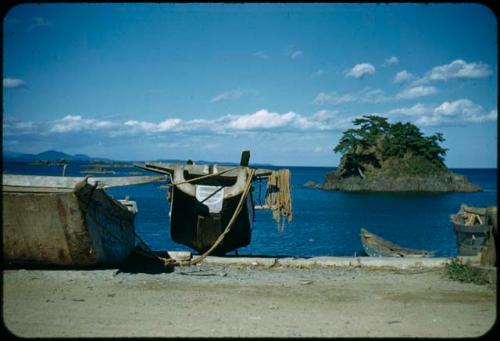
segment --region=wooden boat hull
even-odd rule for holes
[[[467,226],[463,224],[453,223],[456,238],[457,252],[459,256],[474,256],[480,253],[481,247],[485,245],[489,228],[487,224],[478,225],[472,226]]]
[[[239,195],[225,199],[220,213],[209,213],[197,199],[175,188],[173,194],[173,199],[171,203],[171,229],[170,231],[172,240],[176,242],[192,248],[200,253],[204,252],[210,248],[225,229],[231,218],[242,195]],[[249,194],[246,199],[245,204],[237,217],[230,231],[224,238],[220,245],[213,251],[213,255],[223,255],[238,248],[246,246],[250,243],[253,218],[253,207],[251,195]]]
[[[477,255],[481,252],[481,248],[487,244],[490,233],[496,234],[497,216],[497,210],[496,206],[486,207],[488,208],[469,206],[462,204],[459,211],[455,214],[450,215],[450,219],[453,224],[457,245],[457,252],[459,256],[473,256]]]
[[[375,257],[400,257],[404,258],[423,257],[431,257],[433,253],[425,250],[419,250],[407,248],[402,247],[384,239],[362,228],[360,234],[362,245],[365,252],[368,256]]]
[[[172,240],[192,248],[200,253],[204,253],[212,247],[220,236],[226,229],[235,213],[240,202],[242,203],[242,208],[235,218],[234,223],[219,245],[210,254],[221,255],[241,247],[247,246],[250,242],[255,208],[252,195],[253,187],[248,191],[252,181],[265,178],[273,178],[276,183],[270,187],[273,189],[266,194],[266,205],[258,208],[263,209],[273,209],[273,216],[277,221],[282,216],[281,230],[285,220],[291,221],[291,210],[290,175],[289,171],[278,172],[268,169],[254,169],[250,171],[249,165],[250,151],[243,151],[239,166],[210,165],[204,164],[197,165],[190,160],[186,164],[155,162],[148,162],[143,165],[133,164],[137,167],[162,174],[168,174],[171,178],[171,183],[167,194],[167,198],[170,204],[170,232]],[[274,195],[268,203],[267,196],[270,194]],[[242,198],[244,191],[246,196]]]
[[[463,208],[468,209],[468,206],[463,206],[458,214],[454,214],[450,216],[450,219],[453,224],[456,239],[457,253],[460,256],[474,256],[479,254],[481,250],[481,247],[485,245],[490,229],[488,222],[486,218],[486,214],[479,214],[483,219],[483,223],[481,224],[468,225],[465,220],[462,214],[464,213]]]
[[[209,170],[208,166],[188,165],[175,165],[170,170],[174,184],[169,190],[168,199],[170,203],[170,233],[173,241],[187,246],[202,254],[211,247],[226,228],[235,212],[242,195],[248,174],[246,167],[239,167],[224,175],[208,177],[188,183],[192,179],[211,174],[215,169]],[[238,248],[246,246],[250,244],[254,213],[253,196],[249,193],[244,199],[242,209],[236,217],[231,229],[220,244],[211,254],[215,255],[223,255]],[[206,193],[206,199],[213,199],[205,202],[198,192],[202,188],[209,191],[216,191],[213,197]]]
[[[119,201],[110,197],[99,187],[89,184],[86,179],[78,182],[73,186],[66,183],[75,183],[74,178],[48,177],[20,177],[4,175],[2,192],[3,208],[3,255],[5,264],[27,264],[69,266],[88,266],[117,264],[130,254],[135,244],[134,219],[138,208],[133,201]],[[34,183],[34,186],[19,186],[23,181]],[[17,181],[17,185],[9,185],[9,179],[13,179]],[[51,182],[56,185],[43,184]]]

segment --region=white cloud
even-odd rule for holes
[[[30,25],[27,30],[29,32],[34,29],[36,28],[48,26],[50,26],[53,24],[49,21],[48,21],[42,17],[36,17],[34,18],[33,18]]]
[[[397,64],[398,64],[399,61],[397,57],[395,56],[391,56],[391,57],[386,59],[383,65],[386,66],[391,66]]]
[[[383,91],[379,89],[366,89],[360,92],[360,99],[362,102],[371,103],[379,103],[391,100],[393,99],[385,95],[384,91]]]
[[[482,78],[487,76],[491,74],[491,70],[489,65],[480,63],[467,63],[462,60],[456,60],[451,63],[447,65],[438,66],[433,68],[429,74],[429,80],[445,80],[456,78]]]
[[[94,119],[84,119],[79,115],[68,115],[61,119],[51,122],[50,125],[49,133],[62,133],[77,132],[85,130],[97,130],[109,128],[113,126],[113,122]]]
[[[446,125],[458,125],[470,123],[483,123],[497,120],[497,109],[488,112],[484,112],[483,107],[474,103],[468,99],[460,99],[452,102],[446,101],[437,106],[426,105],[419,103],[411,107],[394,109],[385,113],[392,116],[410,116],[417,125],[425,126]]]
[[[338,93],[334,91],[330,93],[325,93],[323,92],[319,93],[313,101],[313,103],[319,105],[328,104],[337,105],[342,103],[351,102],[355,101],[357,97],[355,95],[351,94],[346,94],[342,95],[336,94]]]
[[[300,50],[293,46],[291,46],[287,49],[286,54],[287,56],[292,59],[296,59],[303,56],[304,54],[305,53],[301,50]]]
[[[297,114],[293,112],[289,112],[284,114],[280,114],[272,112],[267,111],[266,109],[263,109],[249,115],[243,115],[235,118],[230,121],[227,125],[227,127],[237,130],[244,130],[267,129],[282,127],[287,125],[297,117]]]
[[[448,116],[455,116],[458,114],[462,113],[469,116],[479,114],[482,110],[482,106],[475,104],[471,101],[467,99],[461,99],[453,102],[444,102],[439,106],[434,109],[434,112],[439,115]]]
[[[21,121],[16,119],[4,118],[3,123],[3,136],[19,135],[23,135],[32,133],[37,131],[38,127],[36,123],[28,121]]]
[[[313,76],[317,76],[318,77],[324,74],[325,71],[322,69],[321,69],[317,70],[317,71],[313,73]]]
[[[415,78],[415,75],[412,74],[405,70],[402,70],[396,74],[393,81],[395,82],[393,83],[400,83],[409,81]]]
[[[243,90],[237,89],[235,90],[230,90],[219,94],[213,97],[210,101],[212,103],[230,99],[237,99],[243,96],[244,92]]]
[[[304,116],[298,115],[291,126],[301,130],[320,131],[341,130],[346,128],[352,125],[352,117],[347,117],[339,115],[337,111],[321,110],[310,116]]]
[[[421,103],[417,103],[411,107],[405,107],[391,110],[387,112],[390,115],[394,115],[417,116],[426,114],[430,112],[431,110],[429,107]]]
[[[252,54],[255,58],[256,57],[263,59],[269,59],[269,56],[264,52],[266,51],[258,51]]]
[[[14,88],[19,87],[25,85],[25,81],[21,79],[11,78],[3,78],[3,87],[6,88]]]
[[[158,123],[153,123],[144,121],[130,120],[125,122],[124,125],[134,128],[137,128],[146,132],[161,132],[172,131],[176,129],[183,120],[175,118],[173,119],[167,119]]]
[[[352,69],[346,72],[346,77],[350,77],[357,78],[357,79],[362,78],[366,76],[370,76],[374,74],[375,72],[375,68],[373,65],[366,63],[362,63],[355,65]]]
[[[273,134],[286,132],[291,133],[334,131],[342,131],[352,126],[352,120],[361,115],[351,115],[341,114],[337,111],[327,110],[321,110],[311,115],[302,115],[292,111],[280,113],[264,109],[242,115],[225,115],[210,119],[198,119],[184,120],[180,118],[172,117],[164,119],[158,122],[134,120],[127,120],[123,122],[85,118],[79,115],[68,115],[58,120],[41,122],[27,122],[9,118],[4,118],[3,125],[4,136],[12,140],[31,136],[35,140],[52,136],[66,139],[89,134],[97,141],[107,138],[115,139],[121,137],[132,138],[137,135],[143,138],[157,138],[161,136],[181,135],[190,136],[222,135],[247,132],[264,131]],[[481,106],[467,99],[460,99],[455,101],[447,101],[437,105],[429,105],[418,103],[412,106],[394,109],[378,115],[394,117],[405,121],[409,120],[421,126],[438,125],[455,125],[471,123],[481,123],[497,121],[497,109],[485,112]]]
[[[356,102],[367,103],[381,103],[385,102],[417,98],[431,95],[437,93],[437,89],[433,86],[415,86],[417,87],[407,88],[394,95],[387,95],[382,89],[374,89],[367,87],[360,91],[354,93],[338,94],[335,90],[329,93],[321,92],[316,96],[312,103],[318,105],[330,104],[331,105],[338,105],[344,103]]]
[[[437,66],[428,71],[425,76],[415,81],[414,84],[422,84],[433,81],[446,81],[454,79],[473,79],[484,78],[490,75],[492,71],[490,66],[481,62],[476,62],[468,63],[460,58],[450,63],[438,66]]]
[[[391,98],[385,95],[383,91],[379,89],[372,89],[368,87],[356,93],[346,94],[340,95],[335,91],[328,93],[320,92],[313,101],[313,104],[319,105],[328,104],[337,105],[343,103],[353,102],[357,101],[365,103],[379,103],[391,100]]]
[[[490,111],[490,112],[483,116],[482,117],[483,120],[479,122],[483,123],[482,122],[496,121],[498,117],[497,110],[498,109],[494,109]]]
[[[299,50],[297,51],[293,51],[295,52],[291,53],[290,58],[295,59],[303,55],[304,53],[303,51]]]
[[[158,123],[145,121],[129,120],[120,125],[119,129],[114,129],[110,132],[110,136],[115,137],[119,136],[140,134],[153,135],[169,132],[181,133],[185,132],[198,131],[206,133],[220,133],[223,129],[223,124],[229,119],[225,116],[220,118],[212,120],[201,119],[185,120],[178,118],[169,118],[159,122]]]
[[[409,88],[402,91],[397,94],[396,97],[398,99],[412,99],[431,95],[436,93],[437,89],[433,86],[417,86],[415,87]]]
[[[112,131],[112,135],[117,136],[140,133],[153,134],[164,132],[186,132],[193,131],[215,134],[222,134],[234,132],[253,131],[305,131],[303,130],[313,131],[334,130],[343,128],[352,120],[343,118],[338,116],[336,111],[322,110],[310,116],[304,116],[291,111],[282,114],[270,111],[266,109],[262,109],[253,113],[244,115],[227,115],[211,120],[206,120],[200,119],[194,120],[168,119],[162,122],[158,123],[143,121],[130,120],[124,123],[121,132]]]

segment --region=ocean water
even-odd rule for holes
[[[472,182],[483,188],[483,192],[473,193],[353,193],[325,191],[303,187],[306,181],[323,182],[324,175],[334,168],[316,167],[287,167],[291,169],[293,221],[285,226],[284,232],[279,232],[270,211],[260,210],[256,211],[251,245],[238,250],[239,255],[264,255],[277,256],[281,255],[307,257],[312,256],[345,256],[364,255],[358,232],[362,227],[402,246],[407,247],[435,251],[435,257],[448,257],[457,255],[455,236],[448,216],[458,211],[462,203],[474,206],[483,207],[497,205],[497,169],[451,169],[455,172],[464,175]],[[168,212],[169,205],[165,197],[166,189],[158,187],[163,183],[155,183],[108,189],[107,192],[116,199],[121,199],[128,195],[130,199],[136,201],[139,211],[136,217],[136,231],[153,250],[192,250],[171,240]],[[3,171],[10,174],[61,175],[62,166],[40,166],[23,163],[4,163]],[[145,175],[156,175],[136,168],[118,168],[112,168],[116,172],[115,176],[126,176],[138,171]],[[90,167],[70,164],[66,171],[66,176],[84,176],[81,171]],[[255,181],[254,202],[259,203],[259,184]],[[265,191],[265,181],[262,185],[262,201]]]

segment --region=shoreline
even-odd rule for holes
[[[452,259],[456,259],[468,264],[479,264],[481,256],[479,254],[475,256],[433,257],[381,257],[359,256],[322,256],[300,257],[291,256],[241,255],[207,256],[202,263],[211,265],[230,266],[244,266],[270,268],[277,267],[294,268],[343,267],[393,269],[398,269],[402,270],[444,267]],[[157,267],[156,261],[151,258],[143,256],[138,253],[133,253],[120,264],[115,266],[82,266],[50,265],[23,263],[18,263],[4,264],[4,270],[51,270],[84,271],[117,269],[134,267],[140,271],[152,266]],[[153,251],[157,256],[166,257],[170,253],[174,254],[178,251]],[[201,255],[191,255],[191,260],[197,260]]]
[[[129,336],[206,337],[374,337],[477,337],[488,332],[496,320],[496,286],[482,286],[452,281],[445,277],[440,258],[438,262],[407,260],[360,259],[372,257],[313,257],[309,259],[281,258],[278,266],[273,257],[207,257],[204,263],[196,266],[178,266],[170,271],[149,272],[143,263],[137,268],[90,270],[9,269],[3,271],[3,314],[5,327],[16,336],[31,337],[125,337]]]

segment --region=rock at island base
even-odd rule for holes
[[[343,178],[339,177],[337,172],[332,172],[325,175],[326,180],[324,184],[319,184],[309,181],[303,186],[312,188],[336,191],[334,190],[357,192],[419,192],[477,192],[482,190],[480,187],[469,182],[464,176],[450,172],[437,175],[421,176],[401,176],[397,177],[383,176],[363,179],[359,176],[354,176]]]

